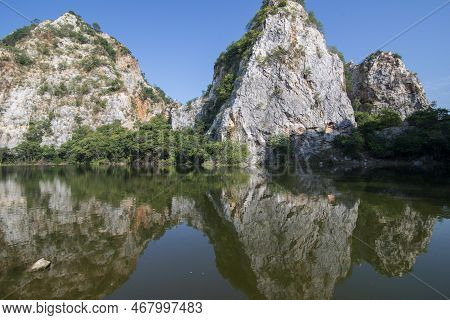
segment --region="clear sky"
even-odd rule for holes
[[[262,0],[131,0],[127,1],[85,0],[0,0],[0,38],[27,24],[26,20],[4,6],[1,2],[6,2],[22,14],[32,19],[55,19],[66,11],[73,10],[82,16],[89,23],[98,22],[103,30],[125,44],[139,60],[142,69],[149,81],[163,88],[169,96],[183,102],[200,95],[211,81],[214,63],[220,52],[245,32],[245,26],[259,8]],[[445,8],[384,48],[401,54],[409,68],[418,74],[425,87],[430,100],[437,100],[440,106],[450,107],[450,0],[347,0],[343,1],[321,0],[306,0],[307,7],[313,10],[324,25],[328,44],[337,46],[349,60],[359,61],[393,37],[406,29],[444,3],[449,3]]]

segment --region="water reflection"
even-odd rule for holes
[[[440,175],[441,181],[425,176],[378,171],[366,174],[326,175],[308,175],[284,177],[273,177],[264,172],[232,172],[153,175],[149,173],[118,169],[104,171],[70,168],[1,168],[0,183],[0,298],[17,299],[69,299],[132,298],[130,292],[140,292],[134,298],[159,298],[196,299],[203,298],[332,299],[337,286],[351,278],[353,266],[368,262],[382,276],[400,278],[413,271],[417,257],[426,252],[431,240],[436,221],[447,216],[449,185],[445,175]],[[179,244],[193,250],[186,256],[177,254],[169,235],[181,235],[179,225],[185,225],[205,237],[205,244],[192,235]],[[197,279],[197,291],[190,290],[194,280],[176,276],[190,260],[199,261],[197,267],[208,272],[209,280]],[[43,256],[53,262],[51,270],[30,274],[25,269]],[[152,280],[159,284],[153,290],[137,289],[138,283]],[[156,282],[162,272],[178,281]],[[163,261],[178,257],[173,266]],[[161,255],[149,254],[152,248]],[[448,252],[450,243],[442,247]],[[422,182],[416,183],[414,176]]]

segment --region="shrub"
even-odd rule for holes
[[[57,97],[62,97],[68,94],[69,92],[67,86],[66,87],[65,83],[61,82],[61,83],[53,88],[53,95]]]
[[[83,69],[87,72],[89,72],[101,66],[102,65],[102,61],[95,56],[90,56],[81,60],[80,64]]]
[[[27,53],[20,51],[21,52],[16,52],[15,57],[15,62],[23,66],[29,66],[33,64],[33,60],[27,55]]]
[[[230,73],[224,76],[218,88],[216,93],[218,98],[217,105],[223,105],[230,98],[233,91],[235,78],[234,74]]]
[[[312,11],[310,11],[308,17],[308,23],[313,26],[314,26],[321,32],[323,32],[323,25],[316,17],[314,12]]]
[[[70,38],[77,42],[81,44],[85,44],[89,43],[89,39],[81,32],[77,31],[75,31],[72,25],[61,25],[63,26],[55,27],[51,26],[47,28],[49,28],[50,32],[52,32],[55,37],[62,38]],[[87,28],[83,28],[84,31]]]
[[[365,142],[363,135],[360,132],[356,131],[350,135],[346,136],[347,135],[341,135],[336,138],[334,142],[336,146],[342,150],[345,155],[354,158],[360,158],[360,155],[364,148]]]
[[[330,52],[337,55],[344,64],[346,63],[344,55],[336,46],[330,46],[329,49]]]
[[[429,128],[435,125],[438,121],[442,121],[448,119],[448,110],[444,109],[427,109],[429,110],[418,111],[411,115],[406,120],[410,125],[415,126],[421,128]]]
[[[109,92],[115,92],[120,91],[123,87],[124,84],[123,83],[119,78],[115,78],[110,84],[108,89],[106,90]]]
[[[240,40],[231,44],[224,53],[221,54],[215,64],[215,68],[222,67],[228,72],[236,72],[242,60],[246,60],[250,57],[252,48],[256,42],[260,35],[260,31],[252,29],[245,34]]]
[[[173,103],[173,100],[169,97],[167,95],[160,87],[154,85],[154,90],[156,90],[160,98],[161,99],[167,104]]]
[[[106,53],[107,53],[108,57],[112,59],[112,60],[116,60],[116,52],[112,45],[105,39],[103,37],[99,36],[98,38],[97,36],[96,44],[103,48]]]
[[[417,112],[408,117],[406,121],[410,127],[403,132],[395,136],[388,136],[379,132],[382,130],[391,127],[398,127],[401,123],[401,121],[396,113],[390,110],[384,110],[377,114],[371,114],[364,112],[357,112],[356,117],[359,127],[358,131],[362,134],[365,141],[365,146],[370,154],[377,158],[409,159],[425,156],[431,157],[437,160],[446,161],[450,158],[450,118],[446,109],[430,109]],[[349,145],[349,151],[353,150]]]
[[[92,25],[92,28],[97,32],[101,32],[101,28],[99,24],[96,22],[95,21]]]
[[[355,116],[356,116],[356,120],[361,131],[365,135],[391,127],[396,127],[401,125],[402,121],[400,115],[394,111],[389,109],[383,109],[377,113],[373,114],[362,112],[357,112]]]
[[[35,24],[31,24],[33,25],[26,26],[15,31],[9,35],[3,38],[1,42],[5,45],[14,47],[19,41],[27,37],[31,34],[32,30],[37,26]]]
[[[292,145],[290,135],[277,134],[270,137],[268,141],[267,150],[268,151],[266,159],[266,164],[273,168],[278,168],[283,167],[290,164],[289,163],[293,160],[294,156],[294,148]]]
[[[386,138],[380,135],[372,134],[368,136],[367,135],[366,140],[368,150],[372,156],[374,156],[377,158],[388,158],[394,156],[393,141]]]
[[[15,160],[18,160],[22,162],[37,162],[43,160],[44,150],[41,146],[43,136],[48,131],[50,127],[50,123],[47,121],[33,121],[29,123],[29,127],[27,132],[24,137],[24,141],[17,146],[13,151],[14,156]]]
[[[153,88],[145,86],[142,83],[141,88],[141,93],[140,95],[142,100],[149,100],[154,102],[158,102],[159,99],[158,98],[157,94],[155,93]]]

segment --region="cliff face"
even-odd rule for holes
[[[350,64],[351,75],[353,84],[353,88],[349,95],[356,107],[361,107],[365,111],[376,111],[385,108],[390,108],[397,112],[404,118],[417,111],[428,108],[430,105],[427,99],[423,88],[417,76],[407,69],[400,56],[391,52],[383,52],[379,51],[371,55],[358,65]]]
[[[253,165],[262,162],[265,157],[266,146],[273,135],[303,135],[312,131],[323,135],[328,134],[335,129],[342,129],[354,125],[354,113],[345,89],[343,64],[337,55],[329,51],[323,35],[316,26],[312,18],[297,1],[283,1],[273,0],[267,1],[250,25],[248,33],[240,40],[229,47],[227,51],[217,61],[212,85],[204,96],[172,113],[172,123],[175,128],[191,126],[198,120],[206,124],[209,134],[218,139],[231,139],[248,145]]]
[[[55,21],[46,21],[5,38],[0,47],[0,147],[14,148],[22,141],[30,123],[44,123],[47,130],[42,144],[58,146],[70,139],[73,130],[80,125],[87,125],[93,128],[119,120],[126,128],[132,128],[137,120],[146,121],[156,114],[165,113],[173,103],[158,89],[148,85],[141,72],[137,61],[125,47],[116,40],[104,33],[95,30],[88,25],[78,16],[72,13],[67,13]]]

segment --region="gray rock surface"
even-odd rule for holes
[[[138,120],[145,121],[157,114],[166,113],[172,104],[161,92],[148,85],[142,74],[137,61],[126,48],[115,39],[104,33],[95,31],[79,17],[71,13],[67,13],[54,21],[45,21],[34,27],[28,36],[18,41],[14,46],[0,45],[0,147],[13,148],[19,144],[28,130],[30,122],[44,123],[46,128],[43,145],[59,146],[71,138],[73,130],[80,125],[86,125],[94,129],[102,125],[120,121],[124,127],[132,128]],[[18,56],[27,56],[32,64],[18,63]]]
[[[323,35],[309,19],[309,15],[298,2],[289,0],[285,7],[278,7],[281,1],[269,1],[269,5],[275,8],[268,14],[260,28],[258,37],[248,56],[243,59],[238,66],[231,96],[223,105],[217,105],[218,92],[229,71],[223,64],[217,63],[211,89],[202,97],[189,106],[183,106],[172,114],[173,127],[178,128],[192,125],[197,120],[206,120],[210,135],[220,140],[229,139],[248,145],[251,156],[251,164],[257,164],[264,161],[267,143],[273,135],[301,135],[309,131],[325,131],[331,123],[338,130],[355,125],[354,112],[346,92],[344,80],[344,65],[337,55],[329,51]],[[210,108],[215,108],[213,119],[207,119],[206,115],[211,112]]]
[[[403,119],[416,111],[422,110],[428,108],[430,104],[427,99],[425,92],[416,74],[408,70],[400,56],[391,52],[383,52],[379,51],[371,55],[358,65],[352,64],[349,65],[352,77],[353,89],[350,93],[350,97],[356,106],[360,105],[364,111],[376,111],[385,108],[391,108],[400,114]]]

